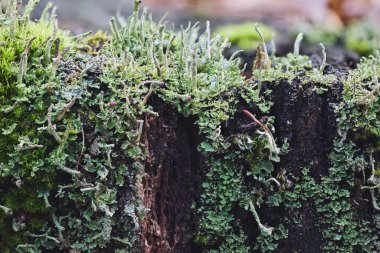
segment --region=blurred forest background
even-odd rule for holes
[[[338,28],[355,20],[364,18],[369,20],[370,23],[379,24],[380,20],[380,0],[260,0],[149,0],[142,0],[142,6],[146,7],[155,14],[154,19],[160,19],[166,12],[168,15],[167,19],[178,24],[187,24],[188,20],[195,20],[200,21],[211,20],[214,27],[228,22],[240,22],[246,20],[257,20],[272,24],[279,28],[293,28],[305,23],[319,24],[331,28]],[[89,30],[108,29],[108,21],[110,16],[114,15],[118,12],[127,17],[131,11],[133,0],[51,0],[58,8],[57,12],[60,25],[67,28],[75,33],[80,33]],[[44,6],[49,0],[42,0],[40,6]],[[34,16],[38,16],[41,10],[37,10]]]

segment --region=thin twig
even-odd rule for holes
[[[243,110],[243,113],[250,118],[255,122],[261,127],[265,130],[268,130],[269,131],[268,127],[262,123],[251,113],[247,110]]]

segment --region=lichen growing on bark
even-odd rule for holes
[[[380,131],[378,96],[378,56],[362,60],[357,69],[344,72],[334,69],[324,61],[318,64],[299,52],[302,37],[296,40],[294,52],[284,57],[268,56],[266,49],[260,52],[257,63],[265,59],[265,67],[254,68],[251,79],[242,78],[238,59],[226,60],[222,53],[230,45],[223,37],[212,34],[208,22],[205,31],[200,33],[197,24],[174,32],[162,22],[153,22],[150,12],[138,9],[140,1],[136,0],[133,14],[126,20],[110,19],[111,36],[99,33],[91,37],[71,37],[60,29],[53,14],[46,10],[40,20],[30,22],[29,17],[34,1],[21,13],[15,3],[9,5],[8,11],[0,15],[0,248],[1,252],[179,252],[293,252],[309,250],[313,252],[378,252],[379,220],[378,138]]]

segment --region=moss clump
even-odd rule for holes
[[[86,36],[82,41],[83,47],[82,46],[81,50],[87,53],[88,54],[95,56],[99,54],[102,48],[109,40],[108,34],[106,32],[102,31],[99,31],[94,34],[94,35],[89,36],[83,35]]]
[[[1,162],[1,178],[4,182],[0,198],[1,203],[14,209],[11,216],[2,216],[6,228],[2,236],[11,240],[2,239],[1,251],[20,250],[64,250],[73,249],[85,252],[99,252],[106,251],[131,252],[138,251],[139,217],[144,217],[145,210],[139,198],[137,181],[141,175],[145,157],[145,149],[141,141],[145,114],[157,115],[147,103],[152,92],[156,93],[186,116],[196,115],[200,130],[207,138],[202,146],[209,150],[225,150],[227,145],[218,131],[222,123],[232,115],[237,100],[233,96],[233,89],[245,85],[236,62],[224,60],[222,53],[228,43],[219,36],[212,37],[209,30],[198,39],[197,27],[188,27],[179,33],[169,30],[162,24],[155,24],[146,11],[139,12],[137,0],[135,11],[125,27],[118,27],[115,19],[111,19],[112,37],[100,52],[91,57],[72,50],[65,56],[63,46],[58,46],[49,39],[43,44],[31,44],[28,65],[22,72],[22,82],[17,78],[18,68],[9,71],[16,98],[20,97],[24,100],[15,104],[5,100],[2,113],[19,116],[3,118],[2,130],[12,139],[6,139],[7,145],[2,148],[4,155]],[[91,47],[98,47],[98,37],[104,42],[104,35],[85,40]],[[59,33],[56,27],[48,37],[58,38]],[[23,27],[15,26],[14,34],[22,33]],[[32,27],[35,23],[25,20],[23,25]],[[18,16],[7,16],[6,20],[15,21]],[[24,205],[20,205],[17,199],[28,199]],[[12,227],[12,222],[20,225],[16,232]],[[21,60],[21,56],[17,56],[14,61]],[[51,54],[56,56],[52,62]],[[25,48],[18,53],[25,53]]]
[[[56,174],[51,171],[39,171],[43,164],[42,159],[46,156],[51,145],[51,140],[39,137],[38,128],[40,119],[44,117],[50,100],[46,87],[49,83],[53,88],[55,82],[53,58],[64,48],[71,45],[70,39],[59,29],[55,26],[53,19],[47,12],[44,18],[34,22],[28,20],[31,9],[34,2],[30,2],[22,14],[17,12],[17,4],[10,2],[6,13],[0,13],[0,115],[0,151],[0,184],[2,185],[0,193],[0,204],[12,210],[12,216],[0,214],[1,225],[0,240],[0,252],[14,252],[17,246],[25,243],[29,239],[23,230],[33,233],[41,229],[45,224],[45,217],[49,212],[38,192],[51,190],[55,183]]]

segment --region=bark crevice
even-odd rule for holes
[[[194,198],[194,192],[198,183],[199,177],[198,155],[196,149],[197,132],[191,119],[185,118],[179,114],[176,110],[157,97],[153,96],[150,103],[159,115],[158,117],[151,115],[146,116],[144,131],[143,137],[147,154],[144,172],[142,176],[142,197],[143,205],[149,210],[142,222],[142,231],[140,239],[142,252],[147,253],[176,252],[187,252],[194,228],[194,218],[192,213],[191,204]]]

